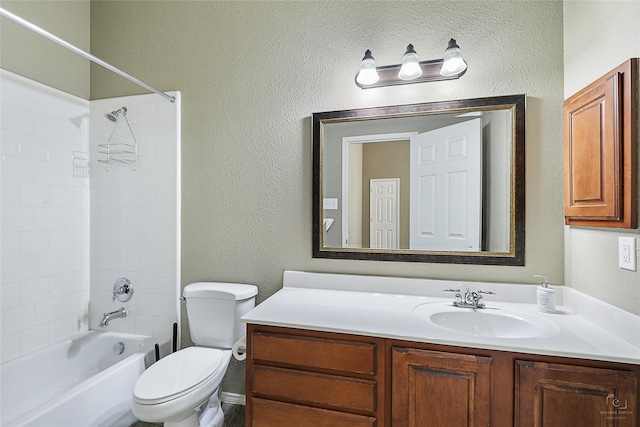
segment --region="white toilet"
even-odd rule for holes
[[[133,414],[141,421],[157,423],[164,423],[164,427],[222,427],[224,423],[224,415],[220,407],[219,388],[231,358],[233,344],[245,334],[245,325],[239,319],[255,306],[256,286],[252,285],[224,283],[201,282],[187,285],[183,293],[186,304],[191,338],[197,347],[187,347],[161,359],[150,367],[139,377],[134,386],[132,406]]]

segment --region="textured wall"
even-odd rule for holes
[[[552,283],[563,282],[562,2],[552,2],[348,1],[223,2],[91,1],[91,52],[163,90],[182,91],[182,249],[183,285],[197,280],[223,280],[254,283],[260,286],[258,302],[280,289],[283,269],[327,272],[534,283],[533,274],[549,273]],[[312,259],[311,253],[311,137],[310,116],[313,112],[510,94],[527,93],[526,232],[526,267],[477,266]],[[407,44],[412,42],[423,60],[441,57],[450,37],[456,37],[470,67],[461,80],[362,90],[353,83],[364,50],[371,49],[379,65],[399,63]],[[92,99],[142,93],[143,89],[92,65],[91,95]],[[242,365],[232,365],[225,391],[241,388]]]
[[[564,2],[564,76],[565,84],[564,93],[565,99],[631,57],[640,57],[640,2],[616,1],[591,1],[587,2]],[[635,272],[619,269],[618,264],[618,236],[634,236],[640,245],[640,230],[611,230],[575,227],[565,227],[565,283],[576,289],[640,315],[640,269]]]
[[[85,99],[89,99],[89,80],[90,74],[89,61],[3,16],[0,20],[0,67],[12,72]],[[90,9],[89,0],[59,1],[9,1],[1,0],[0,6],[85,51],[89,51],[90,37]]]

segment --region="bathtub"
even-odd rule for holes
[[[158,340],[150,337],[120,333],[89,331],[73,339],[62,342],[3,364],[0,368],[0,415],[2,427],[32,426],[37,427],[83,427],[96,426],[113,427],[128,426],[136,421],[131,411],[131,401],[134,384],[139,375],[155,360],[155,345]],[[159,342],[161,356],[169,354],[170,344],[166,338]]]

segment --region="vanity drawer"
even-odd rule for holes
[[[376,375],[376,343],[348,341],[293,335],[259,332],[254,332],[250,335],[252,340],[251,351],[251,359],[256,362],[266,362],[298,367],[327,370],[352,374]]]
[[[254,365],[252,369],[252,394],[282,400],[292,401],[298,403],[325,407],[333,409],[368,413],[374,416],[376,408],[376,385],[375,381],[287,369],[258,365]]]
[[[257,398],[253,398],[248,409],[252,420],[252,427],[280,427],[285,426],[308,427],[326,426],[337,427],[373,427],[377,426],[376,418],[371,417],[351,414],[273,401],[265,400]]]

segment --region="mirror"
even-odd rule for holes
[[[313,141],[313,256],[317,258],[524,266],[525,166],[525,95],[504,96],[364,109],[314,113],[312,117]]]

